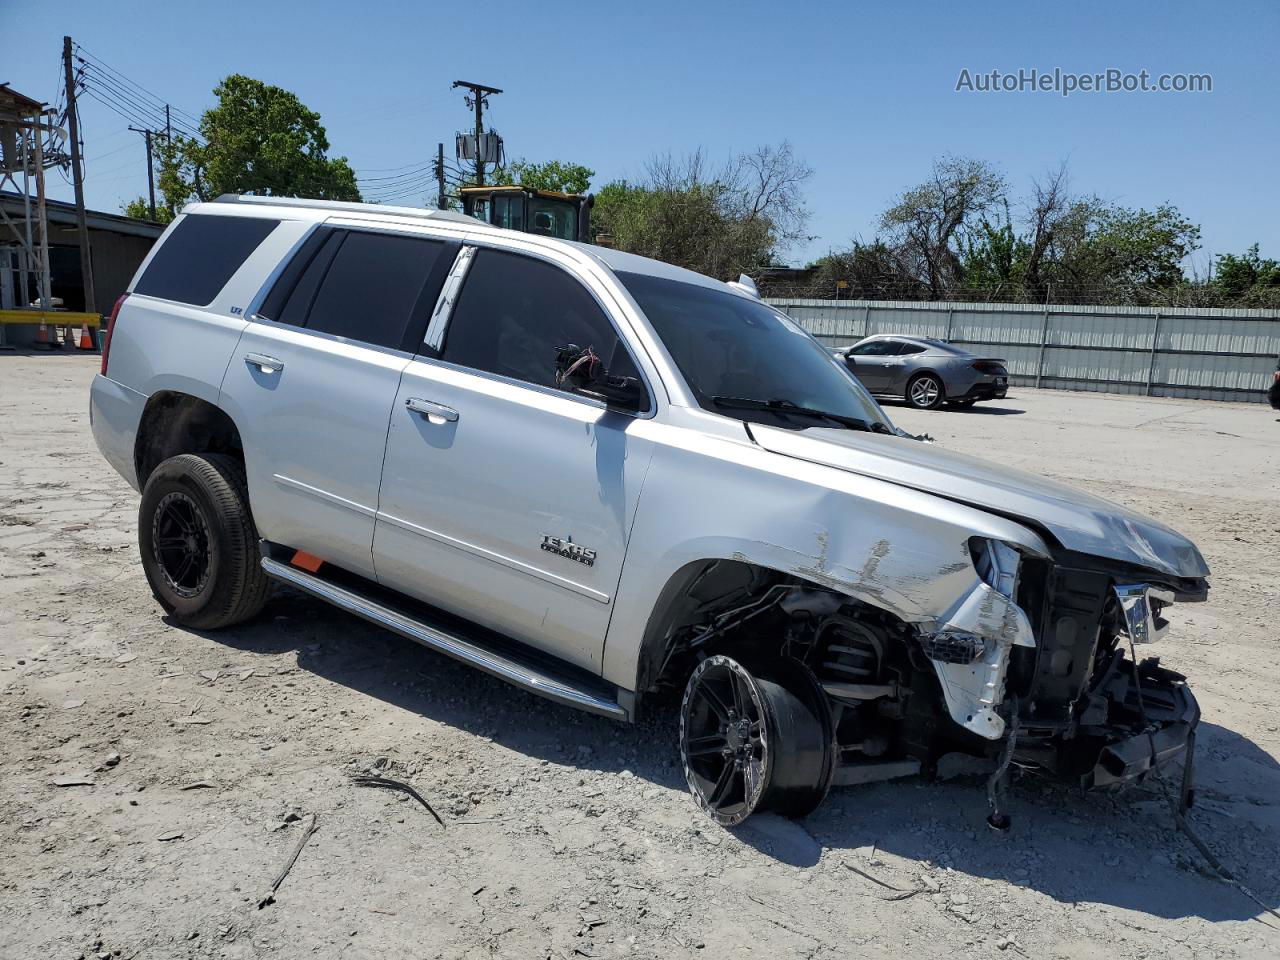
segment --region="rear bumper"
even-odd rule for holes
[[[92,383],[90,395],[90,423],[95,442],[105,459],[137,491],[138,485],[134,460],[134,447],[138,428],[147,400],[146,396],[102,375],[96,375]]]
[[[1269,402],[1272,408],[1280,410],[1280,379],[1276,379],[1269,388],[1268,395]]]
[[[1007,394],[1007,381],[1002,383],[994,380],[982,381],[974,384],[961,396],[953,399],[978,400],[1003,399]]]

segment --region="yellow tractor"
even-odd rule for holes
[[[594,195],[568,194],[515,185],[498,186],[473,186],[460,188],[464,213],[486,223],[505,228],[572,241],[591,242],[590,211],[594,201]]]

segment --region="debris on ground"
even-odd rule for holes
[[[423,796],[412,786],[404,782],[379,776],[357,774],[352,777],[352,782],[358,786],[377,787],[402,791],[416,800],[431,814],[438,824],[444,827],[444,822]]]
[[[259,900],[257,905],[259,910],[275,901],[275,894],[295,864],[301,852],[318,828],[318,816],[312,813],[308,818],[303,828],[302,833],[295,845],[290,856],[281,870],[272,883],[270,888],[266,895]]]

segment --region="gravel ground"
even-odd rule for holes
[[[296,594],[279,594],[256,623],[214,635],[168,626],[150,596],[137,561],[136,496],[100,459],[89,434],[86,401],[96,356],[0,356],[0,692],[0,958],[339,957],[891,957],[1182,958],[1280,956],[1280,926],[1237,890],[1209,877],[1153,792],[1089,797],[1027,777],[1014,784],[1010,834],[989,833],[982,784],[971,776],[930,785],[914,780],[835,791],[819,812],[799,823],[762,816],[729,833],[698,814],[679,781],[670,713],[625,727],[545,703]],[[1280,424],[1267,407],[1018,390],[1008,400],[966,412],[889,411],[897,422],[944,445],[1056,477],[1171,521],[1199,542],[1214,571],[1210,603],[1177,609],[1173,637],[1151,650],[1191,677],[1204,709],[1199,758],[1200,800],[1191,818],[1210,846],[1270,906],[1280,905],[1280,686],[1275,609],[1280,596]],[[414,783],[446,821],[444,828],[408,797],[350,784],[350,773],[375,769]],[[318,827],[270,905],[258,906],[314,814]]]

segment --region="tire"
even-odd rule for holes
[[[942,405],[946,399],[945,389],[939,377],[932,373],[922,373],[913,377],[907,386],[905,393],[905,399],[912,406],[918,409],[936,409]]]
[[[251,514],[243,466],[237,459],[220,454],[180,455],[162,462],[147,479],[140,505],[138,531],[142,564],[153,594],[163,609],[178,623],[197,629],[220,629],[254,617],[266,602],[271,584],[261,569],[258,536]]]
[[[825,698],[812,672],[797,661],[777,659],[754,674],[730,657],[718,655],[705,658],[690,676],[681,705],[680,746],[683,769],[691,793],[702,810],[723,826],[737,826],[754,812],[768,811],[791,817],[804,817],[821,803],[831,786],[836,756],[833,724]]]

